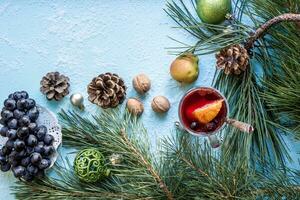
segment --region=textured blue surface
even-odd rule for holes
[[[80,92],[86,97],[86,87],[93,77],[105,72],[114,72],[123,77],[128,87],[128,97],[138,96],[131,86],[131,81],[134,75],[141,73],[148,74],[152,81],[152,87],[150,91],[143,99],[145,110],[142,119],[154,143],[162,137],[170,134],[170,130],[177,117],[177,107],[181,96],[189,87],[182,87],[169,77],[169,64],[175,57],[168,55],[166,48],[177,45],[166,37],[171,36],[181,40],[193,42],[193,40],[177,29],[170,29],[175,25],[164,12],[165,2],[160,0],[142,1],[135,0],[93,1],[48,1],[5,1],[1,0],[0,6],[0,102],[4,100],[9,93],[18,90],[27,90],[30,94],[39,104],[48,108],[56,113],[62,108],[67,109],[71,108],[68,97],[59,102],[48,102],[39,91],[39,83],[42,76],[50,71],[58,71],[70,77],[71,93]],[[214,55],[200,57],[200,76],[195,85],[210,85],[214,71]],[[151,99],[157,95],[163,95],[169,98],[172,106],[168,114],[161,116],[155,114],[151,109]],[[14,199],[9,193],[9,188],[15,180],[10,173],[0,173],[0,199]],[[292,156],[297,159],[296,152],[300,152],[299,145],[287,139],[288,144],[292,151]],[[87,111],[97,113],[98,108],[86,100]],[[298,164],[292,165],[299,168]]]

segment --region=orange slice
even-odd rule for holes
[[[222,107],[223,103],[224,100],[222,99],[223,100],[218,100],[214,102],[208,104],[204,106],[193,111],[193,113],[192,113],[196,120],[197,119],[200,123],[205,124],[206,124],[210,122],[217,116],[220,111]]]

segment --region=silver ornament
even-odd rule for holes
[[[84,109],[84,104],[83,106],[84,98],[80,93],[75,93],[70,96],[70,100],[73,106],[75,106],[82,110]]]

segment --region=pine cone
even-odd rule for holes
[[[49,72],[44,76],[40,82],[41,88],[40,86],[40,91],[44,94],[45,94],[48,100],[50,100],[54,99],[57,101],[61,100],[64,97],[69,94],[69,90],[68,90],[70,85],[69,82],[69,78],[58,72]]]
[[[237,75],[241,73],[243,71],[245,71],[249,64],[249,55],[246,49],[242,46],[238,44],[223,48],[220,52],[216,54],[217,62],[217,68],[219,69],[223,69],[225,74],[229,75],[229,74],[233,73]]]
[[[126,87],[122,78],[121,78],[116,74],[108,73],[104,73],[106,74],[101,74],[97,77],[95,77],[89,85],[87,91],[89,95],[89,101],[103,108],[113,108],[117,106],[123,102],[125,98],[126,94]]]

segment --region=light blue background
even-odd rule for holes
[[[9,93],[19,90],[26,90],[39,104],[48,108],[56,113],[61,109],[70,109],[69,96],[59,102],[50,102],[39,92],[39,83],[43,75],[51,71],[58,71],[70,77],[71,93],[78,92],[82,93],[85,97],[86,110],[92,113],[97,113],[98,107],[88,102],[86,88],[91,79],[101,73],[112,72],[119,74],[125,81],[128,87],[128,97],[138,96],[132,88],[131,81],[133,77],[139,73],[146,73],[152,81],[152,88],[146,96],[142,97],[145,107],[145,111],[141,119],[148,130],[153,143],[163,136],[171,134],[170,130],[177,117],[177,108],[180,97],[190,86],[182,87],[170,78],[169,71],[169,64],[175,57],[168,54],[166,47],[176,46],[176,44],[166,36],[171,36],[181,40],[193,43],[194,40],[178,29],[171,29],[175,25],[169,18],[163,10],[166,1],[158,0],[109,0],[93,1],[89,0],[83,1],[11,1],[1,0],[0,5],[0,102],[4,100]],[[215,62],[214,55],[200,57],[200,75],[195,85],[210,85],[215,69]],[[171,108],[167,115],[157,116],[151,109],[151,99],[157,95],[163,95],[170,99]],[[9,193],[9,188],[15,180],[10,173],[0,173],[0,199],[14,199]],[[292,156],[297,160],[297,152],[300,152],[300,147],[289,137],[286,141],[292,152]],[[299,168],[299,164],[295,163],[290,166]]]

